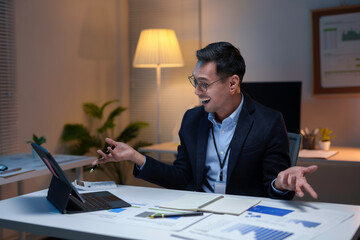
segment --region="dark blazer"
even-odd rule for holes
[[[277,112],[258,103],[251,99],[247,94],[243,94],[245,101],[239,117],[232,141],[231,141],[226,183],[226,194],[233,194],[286,199],[292,199],[295,193],[291,191],[283,195],[277,194],[271,187],[272,180],[276,178],[278,173],[290,167],[289,147],[289,143],[285,126],[281,113]],[[202,186],[205,179],[205,162],[210,125],[208,118],[208,114],[202,106],[187,110],[184,115],[179,133],[181,143],[178,148],[178,155],[172,166],[146,156],[146,163],[141,171],[134,167],[134,176],[140,178],[167,188],[174,189],[202,191]]]

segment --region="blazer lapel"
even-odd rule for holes
[[[253,123],[253,119],[251,116],[252,112],[256,110],[255,109],[252,100],[247,97],[246,97],[244,93],[245,102],[241,111],[237,124],[230,146],[230,152],[227,173],[227,183],[228,183],[232,172],[238,160],[245,141],[252,127]]]
[[[204,169],[206,156],[208,137],[209,135],[210,123],[207,117],[207,114],[204,114],[204,116],[200,121],[198,130],[197,135],[198,136],[197,141],[196,163],[196,173],[194,173],[196,177],[196,183],[195,181],[196,186],[201,188],[202,182],[204,178]]]

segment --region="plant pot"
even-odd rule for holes
[[[32,150],[32,155],[33,159],[40,160],[41,160],[41,159],[37,153],[33,148]]]
[[[326,142],[319,141],[319,146],[320,150],[329,150],[330,149],[331,141],[324,141]]]

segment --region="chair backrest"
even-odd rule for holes
[[[301,134],[292,133],[288,132],[288,136],[290,145],[289,153],[291,161],[291,166],[296,166],[298,155],[300,147],[301,141]]]
[[[247,81],[241,83],[241,90],[249,94],[253,99],[262,104],[266,106],[276,110],[282,113],[285,123],[287,131],[294,133],[299,133],[300,131],[301,102],[302,81],[294,81],[254,82],[245,82]]]

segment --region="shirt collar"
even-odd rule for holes
[[[236,125],[239,118],[240,113],[242,109],[244,102],[244,98],[242,93],[242,97],[240,105],[237,108],[231,115],[223,120],[223,122],[225,121],[229,121],[226,119],[231,119],[231,122],[233,122],[235,126]],[[211,123],[216,124],[221,124],[215,120],[215,118],[214,113],[209,113],[208,115],[208,119]]]

